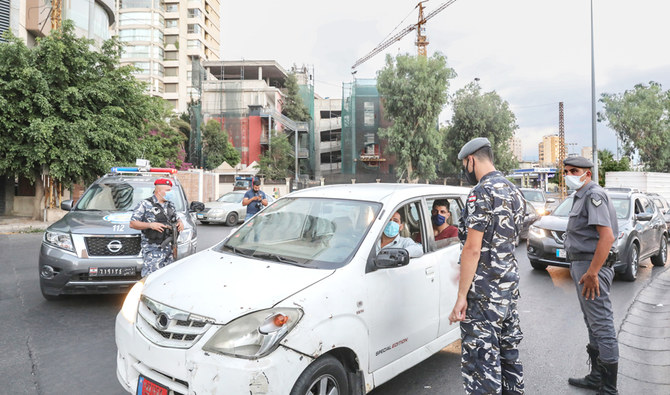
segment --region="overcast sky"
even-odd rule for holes
[[[581,153],[581,146],[591,146],[590,0],[458,0],[427,22],[428,54],[441,51],[459,76],[450,82],[450,95],[477,77],[484,92],[494,90],[509,103],[517,118],[518,129],[516,133],[522,140],[525,160],[537,160],[538,145],[543,135],[558,133],[558,102],[564,101],[566,140],[570,153]],[[341,83],[352,81],[351,67],[356,60],[371,51],[390,34],[416,22],[417,18],[416,0],[349,0],[327,1],[303,0],[222,0],[222,60],[254,59],[275,60],[288,70],[293,64],[314,66],[315,91],[323,97],[342,97]],[[594,13],[596,96],[605,93],[621,93],[639,83],[660,82],[666,90],[670,87],[670,51],[667,43],[670,38],[670,0],[593,0]],[[414,32],[357,68],[356,78],[373,78],[384,65],[385,54],[416,53]],[[598,123],[598,148],[616,151],[616,137],[606,124]],[[431,0],[425,3],[428,14],[446,0]],[[448,104],[440,118],[443,122],[452,116]]]

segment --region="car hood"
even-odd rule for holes
[[[206,250],[182,260],[151,275],[148,279],[143,294],[151,299],[174,308],[214,319],[218,324],[225,324],[238,317],[247,313],[271,307],[293,294],[329,276],[335,270],[319,270],[247,258],[231,254]]]
[[[88,211],[76,210],[68,213],[61,219],[50,226],[48,230],[53,231],[66,232],[70,232],[74,234],[138,234],[140,231],[129,228],[129,224],[132,211],[125,212],[111,211]],[[184,213],[179,212],[177,213],[186,228],[190,227],[185,219]],[[114,225],[126,225],[122,227],[113,228]]]
[[[569,217],[562,217],[551,215],[547,215],[539,218],[533,225],[543,229],[559,231],[564,231],[567,229],[567,225]],[[625,220],[618,220],[618,227],[619,231],[623,231],[629,222]]]
[[[209,209],[215,209],[232,210],[241,207],[241,203],[235,203],[219,202],[213,201],[215,202],[211,202],[205,203],[205,207]]]

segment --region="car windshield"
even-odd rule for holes
[[[244,194],[245,193],[228,193],[221,196],[221,197],[217,199],[218,202],[227,203],[238,203],[242,202]]]
[[[267,208],[232,234],[217,250],[261,259],[322,269],[334,269],[345,265],[363,240],[381,207],[379,203],[338,199],[306,198],[283,198]]]
[[[545,202],[545,200],[543,195],[541,191],[529,190],[523,190],[522,193],[527,200],[533,202]]]
[[[612,198],[611,200],[616,213],[617,219],[624,219],[628,218],[630,206],[630,200],[626,198],[627,199],[616,198]],[[552,213],[553,216],[565,217],[569,216],[572,207],[573,201],[573,197],[569,197],[563,201]]]
[[[107,211],[129,211],[134,209],[140,201],[149,197],[153,194],[154,188],[153,182],[148,181],[144,182],[130,181],[125,180],[119,181],[110,181],[94,184],[88,189],[78,202],[75,209],[79,210],[96,211],[94,210]],[[173,201],[177,211],[184,211],[185,204],[180,186],[176,185],[171,189],[175,192]]]

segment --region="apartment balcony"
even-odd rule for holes
[[[319,132],[329,130],[341,129],[342,126],[341,117],[337,117],[335,118],[325,119],[321,119],[316,127],[318,133]]]
[[[319,169],[320,169],[322,173],[335,172],[341,172],[341,162],[336,162],[334,163],[322,163],[319,165]]]
[[[341,149],[341,141],[337,140],[335,141],[323,141],[319,143],[319,146],[320,152],[325,153],[323,152],[340,151]]]

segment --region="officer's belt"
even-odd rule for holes
[[[590,253],[568,253],[568,260],[572,262],[575,261],[592,261],[594,254]],[[605,263],[602,265],[605,267],[612,267],[614,263],[614,260],[608,259],[606,259]]]

